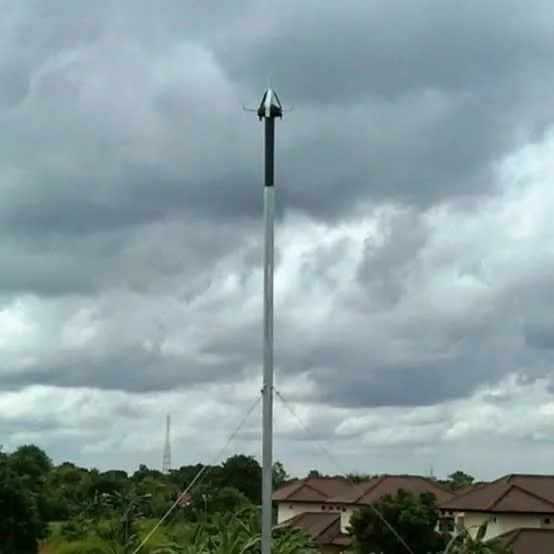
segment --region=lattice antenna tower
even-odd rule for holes
[[[166,474],[170,472],[171,468],[171,421],[170,414],[167,414],[166,419],[166,433],[163,454],[162,468],[162,472]]]

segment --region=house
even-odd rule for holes
[[[307,532],[322,551],[331,553],[344,551],[352,542],[348,532],[350,519],[355,510],[388,494],[394,495],[401,489],[415,494],[434,493],[439,503],[445,502],[454,496],[452,492],[428,478],[411,475],[382,475],[356,485],[343,478],[309,478],[295,482],[276,492],[274,498],[278,506],[278,524],[289,525]]]
[[[511,474],[471,489],[439,504],[443,516],[453,516],[459,525],[463,525],[473,537],[478,529],[484,522],[488,522],[485,540],[491,539],[519,529],[554,529],[554,475],[537,475]],[[523,533],[526,537],[531,535]]]
[[[325,511],[329,511],[325,502],[329,498],[340,495],[350,489],[352,486],[346,478],[338,477],[309,477],[307,478],[295,481],[287,485],[275,492],[273,499],[277,504],[277,523],[280,524],[291,519],[297,515],[309,512],[318,513]]]
[[[436,495],[438,505],[455,497],[453,492],[429,478],[415,475],[392,475],[386,474],[377,477],[367,482],[351,488],[346,493],[329,499],[326,503],[330,506],[340,507],[340,528],[342,533],[347,533],[351,517],[355,510],[364,505],[372,503],[386,495],[396,495],[400,489],[413,494],[431,493]]]
[[[336,513],[306,512],[297,515],[284,523],[286,525],[301,530],[309,535],[314,543],[318,546],[319,550],[327,554],[332,554],[339,553],[346,549],[351,543],[350,537],[340,532],[340,515]]]

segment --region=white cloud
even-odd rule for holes
[[[404,341],[402,332],[413,317],[444,317],[455,320],[489,308],[513,287],[552,267],[552,235],[547,215],[554,210],[554,196],[550,190],[554,141],[550,137],[512,157],[500,168],[502,198],[484,201],[476,210],[463,212],[449,205],[423,216],[432,234],[413,262],[413,271],[407,275],[406,294],[393,310],[360,316],[349,300],[360,289],[356,277],[368,237],[373,237],[378,249],[382,217],[353,220],[332,228],[299,215],[289,215],[278,232],[279,262],[276,275],[277,317],[282,327],[281,341],[297,337],[315,342],[323,336],[346,336],[356,322],[368,328],[368,360],[386,357],[400,359],[394,347]],[[260,269],[243,276],[236,252],[224,258],[212,271],[211,285],[184,307],[171,290],[159,298],[121,292],[57,301],[24,296],[5,304],[0,314],[0,333],[4,371],[15,372],[35,361],[39,364],[70,356],[78,363],[80,354],[91,350],[96,356],[124,344],[136,349],[159,343],[164,351],[209,358],[210,353],[202,350],[203,340],[261,321]],[[258,366],[244,367],[248,379],[230,383],[142,395],[82,388],[34,386],[0,394],[0,420],[12,430],[5,440],[7,447],[34,439],[64,456],[57,440],[71,440],[83,463],[121,462],[129,467],[146,459],[155,464],[162,447],[164,412],[173,413],[175,464],[204,460],[225,438],[260,388]],[[550,421],[554,404],[545,379],[526,384],[515,376],[521,368],[516,368],[498,383],[480,387],[470,397],[429,407],[361,409],[333,408],[315,404],[293,403],[301,419],[318,430],[323,417],[329,431],[360,470],[373,471],[388,450],[418,448],[439,459],[441,467],[454,470],[460,465],[452,453],[463,444],[487,442],[489,450],[465,452],[464,459],[475,470],[491,475],[496,465],[488,460],[497,444],[530,441],[530,448],[545,449],[554,432]],[[278,384],[286,398],[301,390],[316,391],[308,373],[278,374]],[[277,431],[284,442],[288,435],[300,436],[296,419],[282,407],[277,409]],[[251,420],[247,442],[236,443],[256,453],[257,420]],[[421,355],[425,348],[424,337],[413,336],[405,355]],[[407,471],[422,471],[422,462],[411,457],[392,464]],[[285,462],[298,469],[313,465],[310,461],[287,456],[287,447],[280,447]],[[24,431],[24,421],[42,422],[48,430]],[[478,262],[483,270],[463,276],[460,270]],[[525,467],[531,470],[545,464],[529,460]],[[517,460],[523,465],[522,455],[514,451]],[[433,354],[441,357],[440,343]],[[133,324],[125,325],[131,312]],[[162,309],[151,311],[156,302]]]

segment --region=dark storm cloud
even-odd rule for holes
[[[165,391],[182,388],[189,388],[215,381],[222,382],[235,380],[239,373],[229,371],[229,363],[225,360],[206,363],[199,362],[195,357],[165,355],[147,351],[136,346],[96,355],[83,353],[76,356],[59,355],[51,360],[46,356],[32,368],[3,375],[1,380],[13,389],[28,387],[28,383],[62,387],[90,387],[105,390],[122,390],[134,393]]]
[[[444,197],[472,195],[490,190],[490,164],[515,144],[515,129],[527,128],[530,132],[554,114],[550,106],[537,92],[553,69],[551,36],[541,24],[540,14],[547,15],[547,4],[534,2],[535,9],[515,3],[491,2],[478,4],[417,2],[371,2],[349,1],[338,4],[305,2],[270,10],[261,32],[236,34],[222,42],[217,55],[231,78],[254,91],[263,75],[271,72],[283,98],[298,108],[283,126],[283,178],[289,203],[327,218],[354,205],[361,197],[395,198],[415,204],[430,204]],[[287,132],[297,135],[288,142]]]
[[[359,278],[361,283],[371,283],[371,293],[372,301],[392,306],[399,301],[404,293],[405,278],[411,269],[410,265],[421,249],[426,243],[428,236],[428,230],[417,213],[409,211],[395,214],[387,224],[383,226],[384,239],[382,245],[376,246],[372,240],[366,241],[365,255],[359,269]]]
[[[549,346],[549,323],[532,313],[523,326],[514,324],[513,306],[503,296],[480,314],[415,313],[403,305],[410,276],[419,272],[430,279],[436,267],[421,268],[418,256],[428,243],[428,231],[418,213],[447,199],[490,193],[492,165],[523,135],[543,129],[554,113],[549,93],[553,62],[548,3],[487,2],[481,4],[366,1],[238,4],[176,1],[134,3],[107,1],[99,2],[16,2],[4,18],[10,30],[0,51],[0,224],[0,291],[4,294],[28,292],[58,297],[68,293],[95,296],[109,289],[171,295],[176,289],[189,299],[206,289],[217,262],[251,240],[261,214],[261,127],[241,104],[255,105],[270,75],[283,100],[297,109],[279,123],[277,184],[280,216],[291,207],[330,222],[358,210],[363,201],[409,204],[401,216],[385,227],[384,245],[369,245],[358,270],[358,296],[335,306],[339,323],[318,321],[304,336],[283,314],[276,314],[276,361],[283,376],[307,372],[318,387],[318,400],[345,406],[417,405],[466,396],[478,385],[522,366],[532,377],[545,373],[545,366],[520,345]],[[170,357],[148,352],[136,345],[98,346],[97,353],[47,357],[25,372],[2,377],[11,386],[35,383],[138,391],[163,390],[215,380],[231,380],[260,361],[260,321],[244,323],[216,300],[204,310],[226,314],[227,328],[213,328],[201,351],[212,361],[200,362],[192,354]],[[339,248],[302,269],[308,287],[346,253]],[[243,251],[241,280],[260,262],[258,243]],[[122,342],[119,331],[141,322],[130,308],[114,330],[111,340]]]
[[[385,354],[375,327],[375,318],[367,317],[367,328],[361,329],[351,328],[340,336],[327,336],[324,344],[307,347],[300,336],[294,345],[289,345],[276,353],[280,368],[285,372],[300,368],[307,373],[317,389],[313,392],[298,391],[298,398],[349,408],[392,406],[423,406],[466,397],[478,387],[486,383],[493,384],[513,371],[524,371],[532,380],[550,373],[549,366],[522,348],[523,338],[510,321],[501,324],[493,317],[469,324],[462,321],[449,322],[440,318],[409,322],[400,329],[385,329]]]
[[[381,0],[369,3],[362,0],[347,0],[339,4],[308,1],[301,4],[289,2],[269,10],[268,17],[262,22],[262,32],[236,34],[232,36],[234,47],[228,49],[229,42],[221,42],[220,58],[231,76],[257,86],[260,76],[268,73],[289,86],[288,96],[309,105],[319,102],[337,104],[365,101],[371,94],[391,99],[419,89],[435,89],[447,92],[463,92],[486,88],[515,74],[520,77],[530,63],[551,65],[552,37],[541,19],[553,14],[546,2],[536,1],[523,5],[516,1],[495,1],[484,3],[434,2],[427,0],[415,3],[408,0],[392,3]]]
[[[211,269],[218,260],[242,247],[241,253],[237,253],[246,271],[259,261],[256,245],[244,249],[244,235],[251,227],[247,224],[238,225],[231,222],[213,223],[202,218],[189,216],[185,221],[167,217],[163,221],[145,226],[129,225],[117,229],[109,228],[91,233],[68,235],[65,229],[54,232],[31,233],[27,228],[25,233],[5,232],[0,241],[2,264],[0,271],[0,296],[31,291],[41,296],[53,297],[77,294],[92,296],[110,288],[145,293],[163,292],[178,279],[184,295],[193,298],[202,290],[202,283],[210,279]]]
[[[504,3],[470,8],[460,4],[401,3],[393,8],[381,3],[346,2],[336,6],[307,3],[292,10],[288,4],[262,21],[260,33],[253,24],[268,6],[243,5],[208,13],[203,3],[167,1],[157,5],[145,3],[132,12],[114,2],[41,4],[23,3],[6,16],[13,28],[2,59],[8,73],[18,70],[13,91],[5,90],[4,141],[0,140],[0,157],[5,172],[0,226],[40,232],[44,229],[83,233],[112,226],[142,223],[194,212],[214,218],[254,218],[260,214],[259,181],[260,127],[240,111],[242,102],[257,103],[268,70],[275,73],[283,97],[301,105],[281,126],[278,157],[288,162],[280,165],[278,178],[285,207],[296,207],[326,218],[351,210],[361,198],[396,198],[416,204],[427,204],[445,196],[473,194],[487,189],[489,164],[512,143],[513,129],[519,125],[544,124],[546,107],[529,109],[532,93],[523,86],[522,79],[533,79],[549,68],[548,36],[533,28],[534,19],[525,14],[517,21],[507,17]],[[215,66],[208,70],[211,48],[238,88],[225,85]],[[17,66],[7,64],[15,51],[21,52]],[[334,109],[320,106],[332,98]]]

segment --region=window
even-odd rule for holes
[[[547,525],[550,524],[551,520],[550,518],[544,518],[543,522]]]
[[[326,508],[325,504],[324,506],[323,504],[321,507],[321,510],[325,510]]]
[[[289,509],[293,510],[291,509],[293,509],[293,505],[291,504],[289,504]]]

